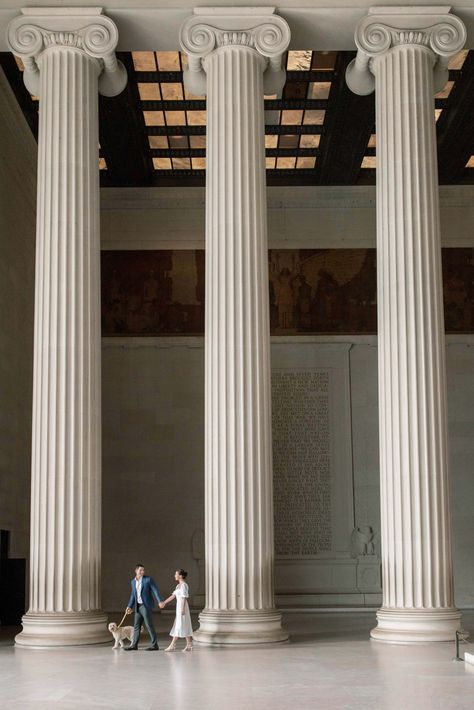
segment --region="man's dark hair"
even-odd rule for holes
[[[135,567],[135,571],[136,570],[139,568],[144,568],[144,564],[140,563],[137,563]]]

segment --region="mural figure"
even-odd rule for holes
[[[320,269],[318,273],[319,278],[312,304],[313,322],[316,330],[333,330],[337,331],[341,317],[342,295],[337,282],[333,275],[325,269]]]
[[[159,299],[159,287],[158,280],[153,269],[149,271],[148,277],[143,284],[142,300],[143,304],[143,326],[145,330],[149,330],[151,331],[159,329],[158,307]]]
[[[298,287],[297,282],[300,275],[299,264],[299,258],[297,268],[297,251],[280,251],[270,252],[271,258],[271,267],[269,278],[273,285],[274,301],[276,312],[276,322],[273,328],[284,330],[290,330],[295,328],[295,324],[297,293]]]
[[[289,329],[293,327],[293,309],[294,305],[293,290],[293,278],[288,267],[284,267],[281,271],[277,279],[276,304],[278,308],[278,324],[281,329]]]
[[[120,333],[126,331],[126,323],[125,312],[126,304],[125,295],[116,269],[113,269],[111,277],[105,292],[105,297],[107,305],[106,310],[108,321],[108,327],[114,332]]]
[[[297,314],[297,325],[298,329],[307,330],[311,330],[311,296],[312,292],[311,285],[308,283],[304,274],[299,274],[299,286],[297,292],[296,312]]]
[[[269,282],[269,306],[270,328],[272,333],[278,326],[278,308],[276,304],[276,296],[274,282],[270,277]]]
[[[448,292],[445,301],[445,310],[449,323],[454,330],[458,330],[463,324],[465,317],[466,291],[464,280],[459,275],[454,273],[445,280],[445,285]]]

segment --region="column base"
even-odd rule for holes
[[[461,629],[461,614],[456,608],[448,609],[406,609],[386,608],[382,607],[377,613],[378,626],[372,630],[370,636],[375,640],[389,643],[408,644],[454,641],[456,631]]]
[[[16,646],[43,649],[55,647],[88,645],[110,643],[111,637],[107,629],[107,616],[99,610],[89,612],[29,612],[23,616],[22,621],[23,631],[14,638]]]
[[[194,634],[194,639],[200,643],[208,645],[231,645],[284,642],[288,640],[288,635],[281,625],[281,614],[275,610],[237,610],[227,611],[204,609],[199,616],[200,627]]]

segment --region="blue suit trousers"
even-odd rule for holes
[[[142,624],[144,623],[150,636],[151,645],[158,648],[157,637],[153,622],[152,612],[148,607],[143,604],[137,604],[135,609],[134,624],[134,632],[132,645],[137,647],[139,642]]]

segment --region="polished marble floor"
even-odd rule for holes
[[[13,647],[12,629],[3,629],[0,635],[0,708],[28,710],[89,710],[109,708],[120,710],[311,710],[474,710],[474,669],[462,663],[453,662],[454,644],[415,647],[387,645],[368,641],[368,632],[374,622],[374,613],[293,613],[285,615],[285,625],[291,634],[291,642],[277,646],[218,649],[198,647],[191,653],[127,653],[106,647],[43,651],[33,651]],[[167,644],[166,629],[172,617],[160,616],[158,622],[161,649]],[[474,632],[474,611],[464,613],[464,627]],[[474,643],[461,646],[462,650],[474,651]]]

